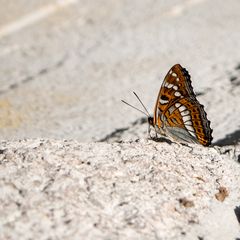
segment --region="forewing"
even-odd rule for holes
[[[189,98],[194,94],[191,84],[190,76],[186,69],[182,68],[180,64],[175,64],[169,71],[165,77],[160,89],[155,106],[154,113],[154,117],[157,118],[156,113],[157,115],[158,110],[158,108],[162,114],[174,101],[175,101],[182,96]]]

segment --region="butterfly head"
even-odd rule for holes
[[[145,112],[139,109],[123,100],[122,101],[122,102],[138,111],[142,113],[147,117],[149,125],[148,132],[151,138],[152,138],[150,134],[153,127],[153,130],[154,128],[156,133],[156,130],[154,124],[154,118],[150,116],[150,115],[144,104],[143,104],[141,100],[135,92],[133,92],[136,97],[142,106],[145,111]]]
[[[154,126],[153,119],[153,117],[149,116],[148,118],[148,122],[150,126]]]
[[[156,127],[157,127],[154,123],[154,118],[150,116],[148,116],[148,134],[151,139],[156,139],[157,137],[157,131]]]

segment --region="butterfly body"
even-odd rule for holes
[[[170,69],[163,82],[158,95],[154,110],[154,117],[149,124],[154,127],[155,131],[161,135],[168,137],[175,141],[191,143],[199,143],[205,146],[210,145],[212,140],[212,130],[210,127],[210,122],[208,119],[203,107],[198,101],[192,87],[190,77],[186,69],[182,68],[180,64],[176,64]]]

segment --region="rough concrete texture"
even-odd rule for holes
[[[0,35],[0,135],[2,140],[0,146],[0,239],[210,239],[240,239],[240,192],[239,188],[240,136],[240,42],[240,0],[223,1],[211,0],[173,0],[169,1],[153,0],[140,1],[114,0],[43,0],[33,1],[19,0],[15,2],[0,0]],[[161,84],[168,69],[178,62],[190,72],[194,89],[200,102],[204,105],[213,129],[214,148],[204,148],[200,146],[185,147],[167,142],[147,141],[147,120],[137,112],[122,104],[120,100],[124,99],[134,105],[139,106],[131,91],[136,91],[151,113]]]
[[[0,211],[1,239],[206,239],[234,239],[240,236],[239,226],[240,210],[240,191],[239,187],[240,177],[239,164],[233,159],[236,154],[237,149],[225,149],[224,153],[217,149],[198,146],[193,148],[176,144],[158,143],[147,141],[108,144],[104,143],[85,144],[74,141],[24,140],[15,142],[2,141],[0,160],[1,192],[0,197],[1,207]],[[226,189],[221,193],[219,199],[219,189]]]

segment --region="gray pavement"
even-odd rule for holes
[[[1,8],[0,33],[0,70],[1,74],[0,95],[0,134],[2,139],[31,138],[36,137],[77,139],[81,141],[100,140],[117,129],[129,127],[136,120],[142,117],[139,113],[127,108],[119,100],[124,99],[132,103],[136,102],[130,91],[137,91],[148,108],[152,111],[160,85],[166,73],[173,64],[180,63],[190,71],[195,91],[201,94],[198,99],[204,104],[213,127],[215,142],[239,130],[240,96],[239,84],[240,71],[235,69],[240,62],[240,25],[239,0],[221,1],[214,0],[162,1],[117,1],[113,0],[89,1],[66,0],[64,1],[20,1],[14,4],[3,0],[7,10]],[[234,82],[229,81],[232,76],[238,79]],[[146,128],[140,135],[144,136]]]

